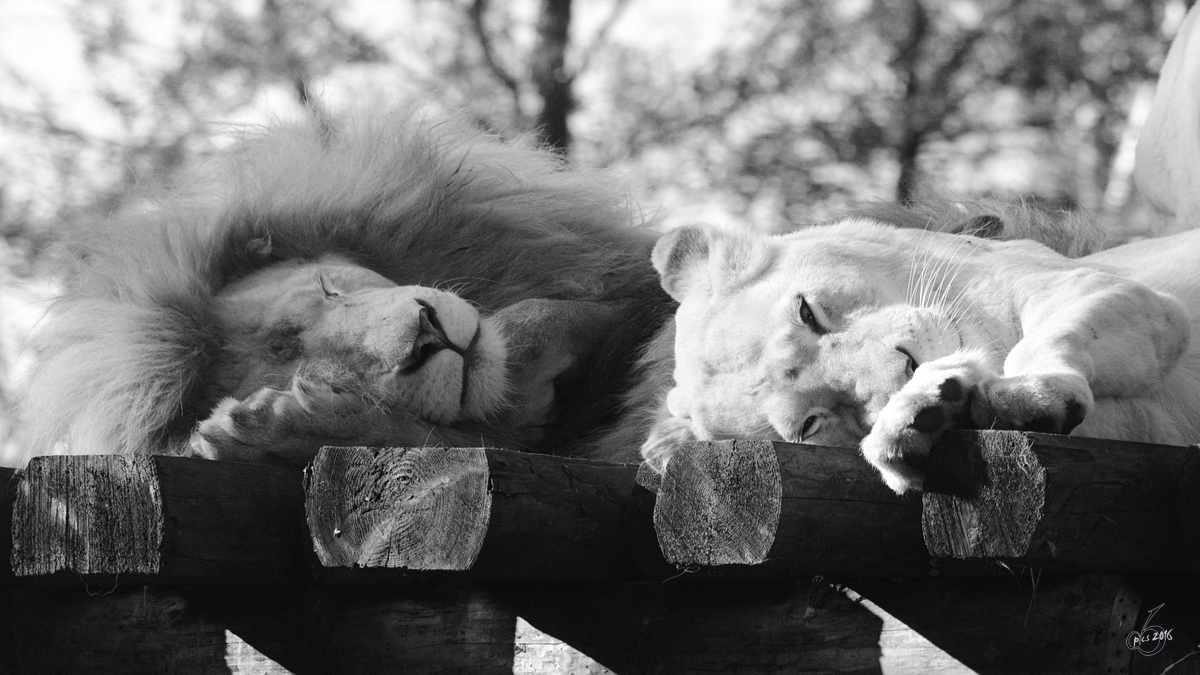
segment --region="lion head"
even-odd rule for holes
[[[223,347],[211,365],[208,386],[226,396],[242,400],[263,387],[288,388],[296,377],[355,392],[376,405],[411,411],[416,417],[440,424],[490,419],[506,404],[507,348],[498,325],[454,293],[423,286],[401,286],[377,273],[330,254],[314,262],[291,261],[278,264],[225,287],[216,295],[214,307],[223,337]]]

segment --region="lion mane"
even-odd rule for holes
[[[605,173],[572,168],[527,140],[503,142],[460,120],[430,119],[415,110],[348,120],[329,134],[311,126],[283,126],[252,136],[146,203],[136,214],[120,214],[79,233],[72,242],[78,263],[37,337],[39,364],[23,405],[29,453],[184,453],[191,433],[227,394],[210,378],[228,345],[217,306],[220,293],[231,285],[286,261],[314,261],[331,254],[403,286],[433,287],[453,293],[486,314],[528,299],[574,302],[618,315],[619,321],[584,323],[582,330],[596,335],[580,365],[556,383],[556,417],[537,449],[580,446],[618,418],[621,396],[641,348],[669,316],[669,302],[647,262],[654,239],[620,182]],[[501,425],[486,420],[467,425],[459,440],[476,444],[507,439]]]

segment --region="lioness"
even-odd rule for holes
[[[680,303],[676,316],[674,387],[666,397],[665,411],[641,451],[646,459],[661,467],[680,440],[754,437],[836,445],[861,444],[862,451],[896,493],[922,488],[924,460],[940,434],[952,428],[1012,428],[1178,444],[1200,441],[1200,348],[1188,344],[1200,307],[1200,231],[1130,244],[1072,260],[1031,241],[998,241],[893,227],[870,218],[851,218],[781,236],[764,236],[693,227],[676,230],[661,238],[652,256],[664,288]]]

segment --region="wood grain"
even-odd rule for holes
[[[469,571],[467,578],[515,581],[617,581],[631,578],[637,574],[627,539],[636,466],[493,449],[323,448],[306,479],[306,508],[315,551],[325,568],[322,579],[339,581],[405,578],[373,574],[385,570],[416,572]]]
[[[34,458],[22,474],[14,507],[13,538],[14,571],[18,576],[45,575],[60,571],[150,574],[161,572],[159,552],[162,544],[163,512],[154,463],[149,457],[130,458],[104,455],[80,457],[54,456]]]
[[[306,515],[316,553],[323,565],[430,570],[467,570],[473,565],[487,533],[491,510],[487,458],[482,448],[322,448],[306,476]]]
[[[920,505],[918,500],[899,498],[886,489],[856,449],[768,442],[726,441],[695,443],[673,457],[661,479],[655,507],[655,522],[659,543],[666,561],[682,566],[761,565],[764,574],[795,574],[921,576],[930,574],[929,559],[920,536]]]
[[[161,456],[133,458],[101,455],[97,456],[51,456],[34,458],[25,470],[17,472],[12,533],[14,573],[19,577],[44,576],[66,571],[68,581],[81,575],[136,575],[161,583],[194,582],[226,584],[252,580],[259,583],[288,583],[309,578],[302,514],[301,473],[291,468]]]
[[[978,483],[965,489],[960,485],[949,494],[925,493],[922,530],[932,555],[953,557],[996,557],[1014,559],[1024,564],[1068,566],[1072,569],[1180,573],[1200,571],[1189,563],[1187,549],[1195,539],[1198,490],[1188,486],[1199,449],[1019,432],[994,431],[956,434],[952,445],[936,449],[933,463],[939,462],[939,452],[975,456],[986,470],[975,473]]]
[[[750,565],[763,562],[775,538],[782,500],[782,482],[775,450],[770,441],[687,442],[677,451],[662,478],[653,517],[663,555],[667,560],[678,564],[719,565],[735,564]]]
[[[660,479],[654,513],[658,540],[665,558],[676,565],[706,567],[733,565],[761,567],[757,575],[790,574],[925,576],[947,568],[938,559],[983,560],[1000,559],[1023,565],[1057,565],[1079,570],[1126,572],[1192,573],[1200,529],[1200,449],[1005,431],[950,433],[932,452],[926,493],[897,496],[890,492],[856,449],[745,441],[694,443],[675,456]],[[969,565],[954,567],[957,573],[974,573]],[[641,484],[655,486],[644,475]]]

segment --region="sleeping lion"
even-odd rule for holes
[[[136,215],[120,214],[85,231],[77,242],[80,265],[40,331],[40,362],[23,406],[29,453],[173,453],[219,459],[303,465],[324,445],[500,447],[635,462],[673,379],[673,304],[650,261],[655,240],[619,185],[603,173],[568,167],[553,155],[523,142],[501,142],[460,121],[426,119],[411,111],[340,124],[328,135],[313,127],[278,127],[241,143],[190,182],[165,190]],[[871,215],[899,225],[1006,238],[1031,236],[1076,256],[1085,237],[1025,212],[998,220],[986,205],[940,204],[912,211],[876,207]],[[943,235],[958,246],[984,247],[980,240]],[[761,432],[754,424],[722,432]]]
[[[1200,231],[1133,243],[1071,260],[1033,241],[1000,241],[893,227],[872,218],[853,217],[781,236],[761,236],[695,227],[674,230],[659,241],[652,256],[665,290],[677,300],[674,383],[659,419],[641,452],[648,461],[661,468],[680,440],[751,437],[830,445],[857,445],[893,491],[920,490],[930,446],[949,428],[1018,429],[1183,445],[1200,440],[1200,347],[1188,343],[1200,305]]]
[[[281,127],[244,142],[192,184],[168,190],[136,216],[121,215],[93,227],[78,244],[80,266],[40,332],[40,361],[24,404],[29,453],[175,453],[229,460],[303,464],[323,445],[470,446],[489,445],[636,459],[638,445],[624,428],[615,445],[604,445],[605,431],[614,428],[641,348],[670,317],[670,303],[648,261],[654,240],[620,186],[604,174],[574,168],[528,142],[502,142],[458,120],[432,120],[410,111],[346,123],[327,135],[313,126]]]

